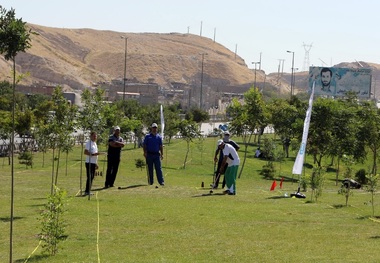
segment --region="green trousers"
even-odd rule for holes
[[[225,172],[225,176],[227,189],[228,190],[232,193],[235,193],[236,195],[236,182],[238,169],[239,165],[236,165],[232,166],[228,166]]]

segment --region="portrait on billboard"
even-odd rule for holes
[[[310,67],[309,74],[309,93],[315,80],[315,95],[340,96],[344,96],[348,92],[352,92],[356,93],[358,97],[367,98],[370,96],[371,86],[371,69],[365,68],[361,68],[357,69],[353,68],[322,67],[321,67]]]

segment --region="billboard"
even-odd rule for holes
[[[371,69],[367,68],[348,68],[326,67],[309,67],[309,88],[308,90],[310,94],[314,80],[316,81],[315,86],[315,95],[340,96],[345,96],[346,93],[350,91],[355,92],[359,98],[369,98],[371,93]]]

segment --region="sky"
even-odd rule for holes
[[[377,29],[379,24],[380,1],[374,0],[328,0],[311,1],[299,0],[237,0],[233,1],[221,0],[194,0],[190,1],[170,0],[64,0],[2,0],[0,5],[7,10],[15,9],[16,18],[21,18],[25,22],[49,27],[66,28],[90,28],[100,30],[109,30],[124,33],[168,33],[173,32],[194,34],[213,39],[244,59],[248,67],[264,70],[267,74],[280,71],[291,72],[293,61],[295,71],[308,71],[308,66],[331,66],[343,62],[365,61],[380,64],[380,34]]]

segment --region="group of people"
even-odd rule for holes
[[[230,133],[226,131],[223,139],[218,140],[214,158],[214,164],[218,163],[217,168],[215,171],[213,184],[211,185],[213,189],[217,189],[220,181],[221,175],[224,174],[222,188],[226,188],[223,194],[236,195],[236,183],[238,168],[240,163],[240,159],[237,153],[240,147],[237,143],[230,139]],[[148,169],[148,184],[153,186],[154,180],[153,174],[155,169],[158,183],[162,186],[165,186],[164,177],[162,171],[161,162],[164,156],[163,151],[163,144],[162,137],[157,133],[158,126],[155,122],[150,126],[150,131],[145,137],[143,141],[143,154],[145,158]],[[108,140],[107,163],[107,170],[104,188],[109,188],[114,186],[120,162],[121,151],[125,144],[124,140],[120,135],[120,127],[116,126]],[[95,174],[95,170],[98,169],[98,157],[100,153],[96,144],[97,134],[93,130],[90,134],[90,140],[86,142],[84,153],[86,156],[85,165],[87,178],[85,191],[85,195],[89,195]]]
[[[163,158],[163,145],[161,136],[157,133],[158,125],[154,122],[151,126],[150,133],[145,136],[143,143],[143,147],[144,155],[148,169],[149,176],[148,181],[151,186],[154,182],[153,173],[153,166],[156,172],[158,183],[162,186],[164,186],[164,180],[161,165],[161,161]],[[115,182],[120,162],[121,151],[125,144],[124,140],[120,135],[120,126],[114,126],[113,133],[108,140],[107,163],[107,170],[104,188],[114,187],[114,182]],[[85,195],[89,195],[90,193],[92,183],[95,176],[95,170],[98,169],[98,155],[100,155],[96,142],[97,136],[96,132],[92,131],[90,134],[90,139],[86,143],[84,153],[86,157],[85,163],[87,180],[86,179]]]

